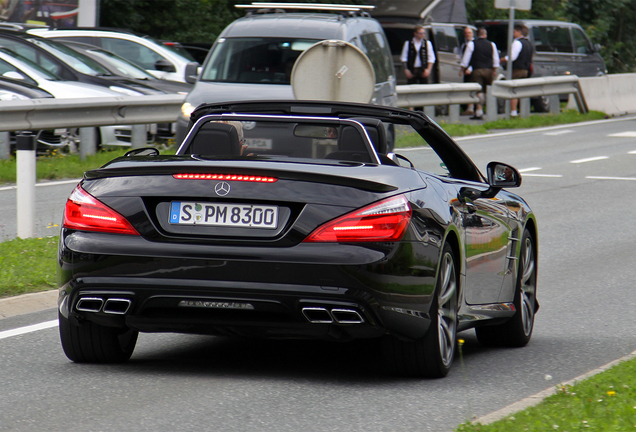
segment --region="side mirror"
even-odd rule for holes
[[[498,162],[490,162],[487,166],[487,170],[488,182],[491,188],[503,188],[520,187],[522,180],[521,173],[513,167],[504,163]]]
[[[167,60],[163,59],[160,59],[155,62],[154,67],[155,70],[166,72],[170,72],[172,73],[176,72],[176,68],[175,67],[172,63]]]
[[[599,52],[601,51],[602,46],[598,43],[597,43],[593,45],[593,51],[598,53]]]
[[[190,62],[186,65],[185,72],[185,77],[184,77],[186,82],[191,84],[195,84],[197,80],[199,72],[200,64],[196,62]]]

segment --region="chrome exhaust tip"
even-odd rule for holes
[[[112,298],[108,298],[103,307],[103,312],[109,314],[123,315],[127,313],[130,308],[132,304],[132,301],[128,299]]]
[[[318,307],[302,307],[302,312],[305,317],[309,322],[317,324],[321,323],[324,324],[332,323],[334,320],[330,313],[326,308]]]
[[[332,309],[331,314],[336,322],[340,324],[360,324],[365,322],[363,318],[358,311],[351,309]]]
[[[78,300],[76,307],[77,311],[85,312],[98,313],[102,308],[104,302],[102,298],[92,297],[83,297]]]

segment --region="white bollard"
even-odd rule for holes
[[[16,140],[17,178],[17,236],[20,238],[30,238],[35,236],[35,195],[36,173],[36,136],[27,132],[17,135]]]

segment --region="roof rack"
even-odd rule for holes
[[[360,13],[364,13],[375,8],[375,6],[369,5],[328,4],[310,3],[286,3],[264,2],[253,2],[250,4],[238,4],[234,7],[241,9],[258,9],[266,12],[273,9],[278,11],[293,10],[305,10],[324,11],[339,12]]]

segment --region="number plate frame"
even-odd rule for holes
[[[212,227],[229,227],[259,229],[274,229],[278,228],[279,210],[278,206],[237,203],[213,203],[171,201],[168,217],[168,222],[172,225],[187,226],[198,225]]]

